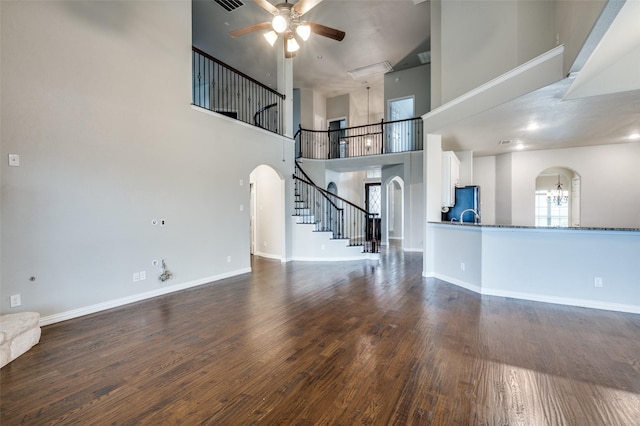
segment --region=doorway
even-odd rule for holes
[[[386,143],[385,152],[402,152],[412,150],[414,141],[413,121],[406,121],[408,122],[392,123],[387,127]],[[388,100],[388,115],[389,121],[393,121],[406,120],[414,118],[414,96]]]
[[[340,118],[329,121],[329,140],[330,144],[329,149],[329,154],[328,158],[344,158],[346,155],[346,147],[344,139],[345,135],[346,122],[346,118]]]
[[[391,240],[398,240],[401,244],[404,237],[404,182],[400,177],[396,176],[388,182],[386,186],[386,230],[385,239],[388,243]]]
[[[250,250],[253,255],[281,260],[285,258],[285,223],[286,219],[285,196],[285,181],[278,171],[269,165],[259,165],[250,174],[249,180],[250,192]]]

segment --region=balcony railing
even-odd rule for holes
[[[379,123],[341,129],[323,131],[300,129],[296,135],[296,152],[297,158],[320,159],[329,159],[359,157],[364,156],[412,151],[418,151],[423,149],[423,122],[421,118],[413,118],[404,120],[385,122],[384,120]]]
[[[285,96],[204,52],[192,46],[192,100],[195,105],[262,128],[283,135],[284,127],[283,109]]]

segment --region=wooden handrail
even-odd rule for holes
[[[296,176],[294,173],[293,178],[310,186],[322,192],[323,190],[312,182],[309,181]],[[332,206],[338,210],[344,210],[344,208],[339,207],[328,197],[324,194],[323,195]]]
[[[307,179],[309,181],[305,181],[305,180],[293,175],[293,178],[299,180],[308,184],[312,186],[321,192],[326,197],[328,197],[327,193],[328,194],[338,199],[360,211],[370,216],[377,216],[379,213],[371,213],[349,201],[320,187],[313,182],[296,161],[296,168],[298,168]]]
[[[242,72],[227,64],[213,57],[207,53],[201,50],[194,46],[193,45],[191,50],[205,57],[210,60],[215,62],[223,66],[253,83],[258,85],[283,99],[287,99],[285,95],[280,93],[260,82]]]
[[[327,131],[332,132],[338,132],[342,131],[343,132],[352,129],[356,129],[363,128],[371,126],[376,126],[380,125],[384,126],[389,124],[393,124],[411,121],[415,121],[422,118],[418,117],[413,118],[391,121],[382,121],[378,123],[372,123],[363,125],[344,128],[329,130],[316,130],[306,129],[300,128],[299,131],[302,131],[314,133],[326,133]],[[363,136],[361,135],[354,135],[357,136]]]

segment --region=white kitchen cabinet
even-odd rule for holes
[[[452,207],[455,203],[455,187],[459,184],[460,165],[460,161],[453,151],[444,151],[442,154],[442,207]]]

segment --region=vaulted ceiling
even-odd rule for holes
[[[371,87],[371,114],[382,112],[382,76],[357,80],[351,78],[346,71],[385,61],[389,62],[395,71],[421,65],[417,53],[429,51],[430,31],[429,2],[421,0],[323,0],[304,15],[304,19],[345,31],[347,36],[340,42],[313,34],[302,46],[293,59],[293,80],[295,88],[306,88],[315,90],[327,97],[331,97],[353,92],[356,97],[366,98],[366,85]],[[260,31],[234,38],[227,35],[230,31],[272,19],[272,15],[250,0],[232,0],[242,6],[228,12],[216,0],[193,0],[193,42],[195,46],[256,79],[275,88],[276,84],[276,55],[282,55],[282,48],[269,46]],[[274,5],[281,0],[270,0]]]
[[[444,149],[473,151],[477,155],[494,155],[520,149],[528,150],[627,142],[633,140],[632,135],[640,132],[640,25],[640,1],[625,1],[616,18],[601,28],[598,36],[584,47],[585,54],[571,78],[559,79],[551,85],[516,95],[511,99],[433,130],[442,134]],[[388,60],[396,71],[420,65],[417,53],[430,51],[430,2],[421,0],[323,0],[304,15],[305,19],[346,31],[346,38],[341,42],[314,35],[304,43],[293,61],[294,87],[312,89],[328,97],[351,93],[355,99],[367,100],[366,85],[371,87],[371,113],[383,112],[382,76],[355,81],[346,72],[350,70]],[[251,0],[231,0],[242,5],[229,13],[216,0],[193,0],[193,41],[194,45],[272,87],[276,86],[276,55],[282,54],[281,49],[270,47],[259,32],[233,38],[228,35],[229,31],[270,20],[271,15]],[[526,129],[527,123],[534,119],[539,122],[539,129],[532,131]],[[270,0],[275,5],[280,0]],[[504,145],[500,141],[512,141]]]

